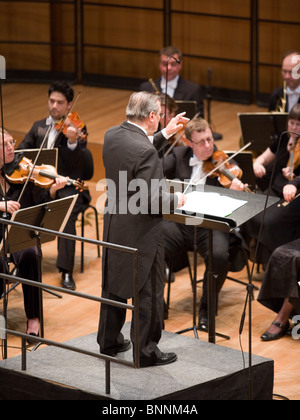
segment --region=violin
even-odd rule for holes
[[[226,188],[230,188],[232,180],[236,178],[241,179],[243,174],[243,172],[236,163],[229,163],[229,156],[225,152],[221,151],[215,151],[211,157],[211,158],[204,162],[202,169],[204,173],[208,174],[212,177],[219,177],[219,181],[222,186]],[[247,193],[252,191],[246,187],[244,189]]]
[[[42,165],[33,167],[32,161],[24,156],[19,163],[17,168],[10,174],[4,174],[7,180],[12,183],[19,184],[24,184],[27,180],[28,176],[30,176],[29,181],[42,188],[50,188],[53,183],[54,183],[56,178],[61,178],[62,176],[57,174],[55,167],[51,165]],[[76,189],[83,190],[87,190],[88,187],[83,181],[68,179],[68,183],[74,185]]]
[[[290,149],[290,158],[288,162],[288,167],[291,168],[290,179],[291,181],[294,177],[294,171],[300,164],[300,137],[296,142]]]
[[[81,119],[78,113],[76,112],[72,112],[68,114],[66,118],[62,118],[58,121],[57,121],[55,125],[55,129],[60,132],[63,132],[64,135],[66,135],[68,127],[73,127],[75,128],[77,133],[80,140],[86,141],[87,135],[87,133],[83,131],[85,124]]]

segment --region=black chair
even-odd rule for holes
[[[248,283],[242,281],[234,278],[230,276],[227,276],[227,279],[245,286],[246,287],[250,282],[251,273],[249,265],[249,253],[246,246],[243,241],[243,237],[242,239],[238,232],[230,234],[229,255],[229,272],[233,272],[236,273],[242,271],[246,267],[247,271]],[[177,255],[167,262],[169,273],[167,277],[167,296],[166,305],[167,309],[169,309],[172,274],[177,272],[188,267],[191,285],[193,281],[193,274],[190,262],[189,252],[184,252]],[[199,283],[203,282],[203,279],[201,279],[196,281]],[[257,286],[253,286],[254,290],[259,290]],[[254,297],[252,294],[252,300]]]
[[[86,213],[88,210],[92,210],[94,212],[95,220],[96,237],[98,241],[99,239],[99,225],[98,214],[97,210],[94,206],[90,205],[85,209],[85,210],[81,212],[81,236],[84,237],[84,233],[85,219]],[[80,272],[83,273],[84,271],[84,242],[81,242],[81,267]],[[97,255],[99,259],[100,257],[100,247],[101,246],[97,245]]]

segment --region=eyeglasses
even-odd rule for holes
[[[207,141],[208,144],[211,144],[213,142],[213,138],[211,137],[206,139],[205,139],[198,142],[195,142],[191,140],[189,141],[197,146],[200,146],[201,147],[205,145]]]

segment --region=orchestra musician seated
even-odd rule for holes
[[[64,188],[68,181],[66,177],[57,177],[53,182],[49,189],[44,189],[31,182],[27,183],[23,191],[24,184],[14,183],[7,180],[7,174],[11,174],[14,169],[18,168],[18,164],[22,155],[14,152],[15,141],[8,131],[0,129],[0,166],[1,170],[0,179],[0,212],[2,218],[9,217],[14,214],[17,210],[33,206],[50,201],[55,198],[58,190]],[[10,261],[1,256],[0,259],[0,273],[8,273],[8,263],[11,262],[15,265],[19,277],[35,281],[40,281],[38,270],[38,254],[36,246],[10,254]],[[39,289],[22,283],[23,290],[25,311],[27,319],[27,334],[38,336],[39,332],[40,306],[39,301]],[[0,297],[6,292],[5,279],[0,279]],[[6,227],[3,223],[0,232],[1,241]],[[2,140],[4,134],[4,143]]]
[[[176,179],[182,181],[192,180],[193,183],[204,184],[223,187],[219,180],[219,176],[206,177],[207,173],[203,171],[205,164],[209,163],[208,168],[211,164],[211,159],[216,151],[212,131],[207,121],[201,118],[194,118],[186,124],[185,135],[189,145],[175,148],[163,159],[164,172],[167,179]],[[164,232],[165,256],[165,262],[167,266],[172,260],[172,272],[178,271],[186,266],[186,255],[187,251],[193,251],[194,247],[194,227],[187,225],[164,220],[163,228]],[[226,279],[229,268],[229,247],[232,234],[227,233],[216,230],[213,230],[213,272],[217,275],[216,284],[216,297],[217,297]],[[197,251],[204,259],[206,269],[203,284],[203,292],[200,305],[198,324],[200,329],[207,329],[208,325],[207,275],[207,271],[209,256],[209,233],[207,229],[201,228],[197,228]],[[243,184],[237,177],[233,176],[232,181],[227,178],[228,188],[236,190],[243,191],[248,185]]]
[[[300,56],[300,52],[290,50],[285,53],[282,60],[281,73],[283,81],[283,86],[275,88],[271,94],[269,102],[269,111],[284,112],[290,112],[292,108],[296,103],[300,103],[300,78],[294,77],[293,73],[293,69],[297,69],[297,66],[299,66]]]
[[[300,302],[299,289],[300,267],[300,238],[279,247],[271,255],[258,298],[259,302],[266,307],[277,313],[276,317],[269,328],[261,336],[262,341],[271,341],[276,340],[282,337],[289,331],[290,325],[289,319],[291,319],[296,315],[300,315]],[[287,203],[291,203],[295,199],[297,191],[300,186],[300,178],[298,177],[289,184],[284,187],[283,193]]]
[[[161,49],[159,53],[159,67],[160,77],[154,80],[150,79],[140,85],[140,91],[146,91],[166,94],[166,89],[169,96],[175,100],[188,101],[197,101],[196,111],[202,118],[204,115],[204,107],[203,94],[201,86],[182,77],[180,74],[183,64],[183,56],[181,51],[177,48],[173,46],[168,46]]]
[[[259,185],[264,194],[268,193],[279,198],[283,199],[283,195],[284,187],[289,184],[291,179],[300,175],[300,103],[293,106],[288,116],[287,129],[288,133],[283,133],[283,135],[272,143],[254,162],[253,167]],[[297,199],[288,206],[279,206],[276,204],[266,210],[263,221],[263,229],[259,240],[257,256],[255,262],[265,265],[267,264],[271,255],[275,249],[281,245],[291,242],[300,236],[300,226],[298,222],[299,206]],[[261,213],[243,225],[243,234],[249,246],[252,241],[253,247],[257,246],[257,243],[262,217]],[[269,185],[271,180],[273,165],[275,165],[272,184],[269,190]]]
[[[75,179],[84,180],[90,180],[94,172],[93,157],[87,146],[87,128],[76,112],[71,112],[74,102],[74,91],[72,87],[68,82],[62,81],[55,81],[48,87],[48,100],[49,116],[41,120],[35,122],[21,143],[19,144],[18,149],[31,149],[40,147],[47,131],[51,126],[45,146],[45,148],[58,148],[58,158],[57,169],[59,174]],[[58,238],[58,252],[56,265],[61,275],[61,286],[75,291],[76,285],[73,277],[76,242],[72,240],[64,238]],[[87,209],[91,200],[91,196],[89,190],[79,191],[71,184],[59,192],[59,198],[62,198],[78,194],[77,200],[64,229],[64,233],[76,235],[76,222],[80,213]]]

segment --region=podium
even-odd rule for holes
[[[183,224],[193,225],[195,229],[202,228],[209,230],[209,266],[207,271],[208,285],[208,338],[210,343],[215,343],[216,332],[215,329],[215,299],[214,274],[212,270],[213,252],[213,230],[218,230],[230,233],[255,216],[279,201],[278,197],[269,197],[266,204],[266,196],[259,194],[255,194],[227,189],[225,188],[209,186],[201,186],[201,192],[208,193],[216,193],[221,196],[230,197],[238,200],[247,201],[244,205],[231,213],[230,216],[222,217],[208,214],[190,213],[180,210],[176,210],[174,214],[164,214],[164,219],[178,223]],[[195,242],[194,247],[194,269],[192,282],[193,292],[193,325],[189,330],[194,330],[195,338],[198,338],[197,334],[196,317],[196,297],[197,267],[197,247]],[[167,189],[171,192],[178,191],[183,192],[187,188],[184,182],[167,180]],[[198,185],[191,184],[187,193],[196,189]]]
[[[41,245],[54,240],[57,238],[53,234],[41,233],[37,230],[24,226],[28,225],[36,227],[59,232],[63,231],[77,199],[78,195],[74,195],[68,197],[48,202],[16,211],[12,216],[11,221],[21,223],[24,227],[9,224],[5,230],[5,235],[0,245],[0,255],[5,258],[7,254],[11,254],[28,248],[36,246],[38,251],[38,277],[40,282],[42,282],[42,258]],[[43,309],[42,298],[42,288],[39,288],[40,314],[40,325],[41,337],[44,337]],[[4,309],[4,318],[7,319],[7,308],[6,293],[4,293],[4,299],[3,303]],[[5,339],[5,356],[7,352]]]

